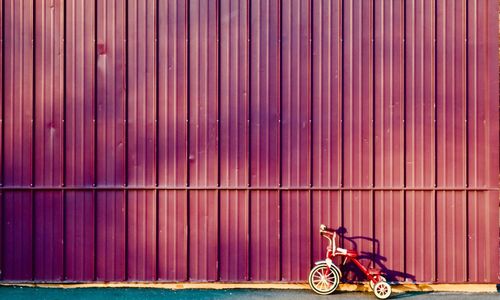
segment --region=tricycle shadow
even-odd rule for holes
[[[389,282],[415,282],[416,279],[414,275],[404,272],[405,271],[390,269],[386,264],[388,259],[380,253],[380,244],[379,240],[371,237],[361,236],[349,236],[346,227],[339,227],[336,231],[340,238],[341,244],[343,247],[357,251],[359,253],[357,258],[367,267],[379,269]],[[344,265],[340,258],[336,263],[340,268],[343,273],[342,282],[365,281],[367,277],[362,273],[358,267],[349,261]],[[373,252],[363,251],[359,251],[359,244],[371,244],[373,245]]]

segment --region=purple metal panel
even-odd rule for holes
[[[4,110],[3,131],[3,184],[7,186],[29,186],[32,182],[32,168],[33,90],[33,41],[34,37],[33,28],[33,1],[4,1],[4,42],[4,73],[3,78],[4,82],[3,99]],[[2,280],[29,280],[33,279],[32,252],[33,235],[32,228],[32,194],[28,192],[6,191],[3,195],[4,222],[3,233],[4,231],[3,242],[4,242]]]
[[[344,186],[356,188],[373,186],[373,90],[373,4],[369,1],[357,1],[344,2],[344,68],[343,72],[344,108],[344,139],[343,144],[344,162],[343,179]],[[352,190],[344,192],[343,201],[344,226],[347,232],[347,242],[346,247],[356,247],[358,251],[371,253],[373,249],[373,193]],[[365,259],[364,264],[368,264],[369,260]],[[368,254],[365,258],[370,258]]]
[[[95,202],[92,192],[66,192],[65,196],[65,238],[64,242],[65,250],[65,280],[74,281],[91,281],[95,279],[95,246],[94,242],[95,238],[94,209]]]
[[[220,281],[243,281],[249,279],[249,267],[248,263],[249,255],[249,192],[245,191],[220,191],[220,236],[219,240],[220,254]]]
[[[126,279],[125,234],[126,227],[125,214],[125,196],[123,192],[101,192],[96,192],[96,236],[96,279],[97,281],[122,281]]]
[[[187,7],[188,1],[159,1],[158,13],[159,30],[158,35],[159,50],[158,59],[158,87],[159,93],[158,98],[158,128],[158,181],[159,185],[182,186],[187,186],[187,119],[187,107],[188,103],[187,96],[187,37],[187,27],[188,23],[187,16]]]
[[[88,3],[83,0],[72,0],[66,2],[66,41],[65,45],[66,51],[65,104],[66,113],[65,118],[66,133],[65,148],[66,155],[65,184],[69,186],[91,186],[94,181],[94,129],[95,123],[94,119],[95,81],[95,11],[94,2]]]
[[[5,10],[4,47],[5,54],[4,65],[5,76],[4,81],[4,100],[5,126],[4,130],[5,140],[3,161],[4,165],[4,184],[8,186],[29,186],[32,182],[32,138],[33,116],[33,43],[34,36],[33,29],[33,1],[5,1],[4,6]]]
[[[282,7],[281,24],[281,40],[282,46],[281,55],[281,105],[282,123],[281,134],[282,146],[281,150],[282,156],[281,160],[282,186],[288,187],[309,186],[310,182],[310,160],[311,92],[311,61],[310,57],[311,49],[310,18],[310,2],[305,0],[292,0]]]
[[[218,180],[218,79],[218,2],[212,1],[191,0],[189,4],[190,29],[189,34],[190,45],[189,78],[189,126],[189,182],[191,186],[200,187],[217,186]],[[216,191],[194,191],[189,193],[189,242],[189,277],[193,280],[218,280],[218,196]]]
[[[342,1],[321,0],[312,2],[313,10],[313,38],[312,53],[313,57],[312,88],[313,103],[312,108],[312,125],[313,129],[312,144],[313,149],[312,182],[314,186],[329,187],[340,187],[342,172],[342,39]],[[314,226],[313,233],[318,229]]]
[[[220,180],[220,186],[247,187],[249,183],[248,167],[249,163],[249,149],[248,145],[249,135],[249,111],[248,92],[249,88],[248,17],[248,1],[244,0],[235,1],[231,0],[221,0],[220,5],[220,35],[221,40],[220,51]],[[219,253],[220,279],[224,281],[237,281],[248,280],[248,237],[249,231],[248,222],[249,210],[248,203],[249,191],[220,191],[220,224]]]
[[[281,228],[282,232],[281,249],[282,276],[281,280],[294,282],[306,280],[311,266],[311,216],[311,200],[309,192],[303,191],[288,191],[282,192],[281,215]]]
[[[34,280],[46,281],[45,280],[61,281],[63,277],[64,260],[63,255],[63,212],[64,214],[62,196],[61,192],[35,192],[34,211],[34,236],[35,253],[34,254]]]
[[[129,186],[153,186],[156,182],[156,53],[156,1],[151,0],[147,1],[128,1],[128,28],[127,33],[128,49],[128,68],[127,129],[127,182]],[[154,191],[129,191],[127,195],[128,210],[127,215],[127,279],[132,280],[156,280],[156,196]]]
[[[430,191],[414,191],[406,193],[406,238],[406,271],[408,280],[420,282],[434,282],[436,278],[436,216],[435,193]]]
[[[403,124],[404,110],[404,30],[405,19],[404,2],[396,0],[377,0],[374,2],[375,8],[375,55],[374,59],[375,83],[374,91],[375,95],[375,151],[375,187],[402,187],[404,183],[404,128]],[[384,191],[375,193],[375,238],[374,261],[376,266],[384,270],[389,280],[396,280],[401,281],[406,280],[404,256],[404,192]]]
[[[46,2],[36,1],[35,6],[35,98],[35,167],[35,184],[39,186],[60,186],[63,182],[62,174],[63,168],[63,130],[62,126],[63,118],[64,52],[64,29],[64,9],[62,1]],[[56,192],[36,192],[34,200],[34,219],[35,225],[34,238],[35,280],[63,280],[63,205],[62,192]]]
[[[311,13],[310,1],[302,0],[293,0],[282,7],[282,17],[281,40],[282,44],[281,55],[282,64],[281,73],[281,104],[282,121],[281,136],[282,146],[281,150],[282,156],[281,160],[282,186],[289,187],[310,186],[311,172],[310,146],[311,138],[311,38],[310,17]],[[289,281],[306,280],[310,264],[311,257],[310,236],[310,199],[308,192],[282,192],[282,225],[281,255],[282,261],[282,280]],[[299,218],[302,222],[296,222]]]
[[[278,1],[267,0],[252,2],[251,9],[250,34],[251,38],[250,53],[250,130],[251,134],[250,147],[251,164],[250,168],[251,176],[251,186],[278,186],[280,178],[279,164],[280,160],[280,144],[278,143],[280,134],[280,31],[279,15],[280,10]]]
[[[257,281],[277,281],[281,280],[280,273],[280,208],[279,193],[276,191],[252,191],[250,198],[250,228],[250,280]]]
[[[217,192],[212,190],[206,191],[194,191],[189,193],[189,261],[189,279],[193,281],[213,281],[218,280],[218,219],[220,218],[218,209]]]
[[[498,1],[469,1],[467,9],[468,22],[467,33],[468,38],[467,59],[467,71],[468,147],[468,186],[473,187],[497,187],[499,170],[498,115],[498,59],[490,61],[488,55],[498,50]],[[469,241],[468,270],[468,280],[475,282],[498,282],[499,266],[497,222],[494,220],[498,220],[498,192],[468,192],[468,237]]]
[[[430,188],[434,187],[436,175],[435,164],[435,114],[434,110],[435,94],[435,0],[412,0],[406,4],[406,38],[405,57],[406,61],[405,120],[406,161],[405,170],[406,186],[413,188],[425,187]],[[406,191],[406,198],[406,272],[418,281],[428,282],[436,280],[435,226],[436,217],[434,192]]]
[[[337,191],[333,192],[327,191],[315,191],[313,193],[312,221],[312,236],[313,246],[312,253],[313,261],[321,260],[325,258],[326,250],[328,243],[326,239],[321,237],[319,233],[319,225],[324,224],[332,228],[338,228],[342,226],[342,208],[341,193]]]
[[[187,108],[188,104],[187,91],[187,51],[188,1],[159,1],[158,12],[158,44],[158,92],[158,171],[158,185],[163,186],[171,186],[184,187],[188,184],[187,160],[188,122]],[[188,251],[187,247],[188,237],[188,218],[187,191],[160,191],[158,197],[158,245],[157,262],[158,266],[157,275],[159,280],[188,280]]]
[[[97,149],[97,184],[104,186],[120,186],[126,184],[125,163],[125,128],[126,52],[126,37],[125,2],[119,1],[98,0],[97,5],[97,55]],[[97,217],[96,215],[97,237],[96,276],[98,280],[122,280],[126,279],[125,256],[125,192],[119,191],[96,192]]]
[[[466,161],[467,157],[466,134],[466,6],[465,0],[460,1],[437,1],[437,58],[437,79],[436,83],[437,93],[436,97],[437,119],[437,185],[452,187],[466,185]],[[467,266],[466,197],[464,192],[437,192],[437,280],[443,282],[463,282],[467,280]]]
[[[95,18],[95,11],[94,2],[89,3],[83,0],[66,1],[66,10],[66,46],[65,108],[66,112],[65,117],[65,168],[64,173],[66,186],[81,186],[90,187],[94,182],[94,131],[95,59],[95,30],[94,26]],[[65,271],[65,279],[72,281],[89,281],[95,279],[94,260],[94,200],[92,191],[67,191],[65,195]]]
[[[280,1],[267,0],[251,2],[250,13],[250,35],[251,39],[250,52],[250,170],[251,176],[250,185],[261,187],[277,187],[280,183],[280,118]],[[280,268],[280,222],[279,191],[252,191],[250,197],[250,279],[258,281],[277,281],[281,279]]]
[[[62,126],[63,113],[64,57],[64,32],[63,15],[64,9],[62,1],[57,0],[52,2],[35,2],[35,66],[35,134],[35,184],[39,186],[57,186],[62,184],[62,168],[63,164],[62,155],[63,151]]]
[[[162,191],[159,193],[158,210],[158,268],[157,272],[158,280],[167,281],[184,281],[188,279],[188,254],[187,250],[188,230],[187,191]]]
[[[125,141],[126,67],[126,38],[125,3],[117,0],[97,0],[97,7],[97,61],[97,127],[98,131],[97,138],[97,184],[102,186],[125,185]]]
[[[33,203],[30,192],[5,192],[3,201],[4,218],[4,243],[5,243],[3,260],[4,266],[2,279],[16,281],[22,280],[27,281],[33,279],[33,225],[32,217]]]
[[[156,261],[157,257],[156,248],[156,236],[157,224],[156,213],[157,209],[156,204],[156,199],[154,191],[129,191],[127,201],[127,266],[127,279],[136,281],[141,280],[156,280]]]

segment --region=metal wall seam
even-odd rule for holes
[[[279,1],[266,0],[252,2],[251,8],[250,33],[252,40],[252,46],[250,50],[250,58],[252,65],[250,76],[250,150],[252,157],[250,164],[251,182],[253,186],[279,187],[279,131],[280,68],[280,50]],[[250,224],[250,239],[252,243],[250,247],[250,279],[259,281],[266,280],[276,281],[280,280],[279,192],[276,189],[268,191],[251,191]]]
[[[127,66],[128,95],[127,104],[127,164],[127,186],[155,186],[155,179],[156,163],[155,159],[156,127],[156,79],[155,28],[156,4],[155,0],[147,1],[133,1],[129,2],[127,22],[128,30],[127,41],[128,45],[127,50],[128,61]],[[156,280],[156,214],[157,210],[154,191],[128,191],[127,200],[127,273],[127,278],[131,280]]]
[[[220,18],[220,57],[220,92],[219,96],[220,130],[220,170],[219,174],[220,180],[219,186],[231,186],[248,187],[248,112],[249,108],[248,95],[249,82],[248,71],[248,16],[249,4],[247,0],[232,1],[228,0],[221,0],[220,5],[220,16],[232,16]],[[220,200],[219,259],[220,281],[239,281],[248,280],[248,209],[248,203],[249,191],[220,191]]]
[[[468,19],[467,36],[467,63],[468,75],[467,79],[468,119],[467,127],[469,139],[468,169],[469,187],[496,186],[495,176],[499,173],[498,150],[498,140],[493,136],[498,134],[498,122],[492,120],[498,120],[498,76],[498,60],[488,63],[488,53],[495,53],[498,49],[497,27],[498,9],[498,1],[468,1],[467,13]],[[469,280],[473,282],[492,282],[498,279],[498,235],[496,231],[495,221],[498,220],[498,192],[491,192],[468,192],[468,236],[469,240],[468,265]],[[489,28],[482,31],[481,28]]]
[[[189,65],[190,113],[190,131],[189,181],[192,186],[216,186],[218,182],[218,79],[219,72],[218,68],[217,23],[217,0],[207,1],[191,0],[190,5],[190,60]],[[191,280],[217,280],[218,268],[218,210],[217,191],[194,191],[189,193],[189,213],[190,217],[189,244],[189,272]]]
[[[159,31],[158,52],[158,114],[159,118],[158,131],[158,181],[159,185],[185,188],[188,182],[188,104],[188,1],[181,2],[173,1],[159,1],[158,14]],[[188,207],[187,190],[177,191],[159,191],[158,218],[159,231],[158,246],[158,280],[186,280],[188,275],[187,222]]]
[[[4,1],[4,55],[10,59],[4,59],[4,112],[5,116],[4,125],[4,140],[9,142],[4,145],[4,185],[30,186],[32,176],[31,167],[32,132],[33,74],[34,43],[33,22],[33,1],[27,0],[18,2]],[[33,264],[32,247],[33,243],[32,208],[31,192],[7,192],[3,195],[4,207],[4,227],[3,280],[31,280],[33,275],[32,262]],[[19,38],[21,31],[25,34]]]
[[[352,1],[344,5],[345,20],[344,27],[344,65],[347,66],[343,71],[344,99],[344,150],[345,171],[344,183],[345,187],[358,186],[372,187],[373,179],[372,167],[373,161],[372,136],[373,108],[373,35],[373,7],[371,2],[365,1]],[[347,231],[344,237],[345,246],[349,248],[355,247],[360,251],[373,253],[373,204],[370,191],[349,191],[344,193],[343,206],[344,224]],[[369,254],[364,261],[365,265],[369,265],[371,258]]]
[[[5,97],[4,90],[4,72],[5,74],[4,65],[4,27],[5,29],[4,20],[4,1],[1,1],[0,6],[0,187],[4,186],[3,185],[4,179],[4,168],[3,164],[4,158],[4,147],[5,143],[4,134],[4,102]],[[3,261],[4,233],[4,207],[3,192],[0,192],[0,280],[4,278],[3,273],[4,265]]]
[[[100,135],[97,136],[97,185],[125,185],[125,140],[126,70],[126,55],[125,42],[126,36],[125,3],[98,0],[97,13],[97,38],[98,42],[97,51],[97,121]],[[97,224],[97,280],[124,280],[126,276],[125,238],[126,225],[125,212],[126,206],[124,192],[120,191],[97,192]]]
[[[438,185],[457,186],[465,186],[465,176],[466,168],[463,158],[465,154],[465,135],[466,75],[466,49],[465,45],[466,31],[466,5],[465,0],[459,1],[437,1],[437,83],[437,125],[438,142],[437,147]],[[438,225],[438,251],[437,255],[438,265],[438,281],[449,282],[465,282],[467,278],[467,239],[466,224],[463,220],[467,219],[465,192],[443,192],[437,194],[437,216],[440,221]]]
[[[402,169],[404,162],[404,140],[401,135],[404,130],[403,118],[404,100],[404,40],[404,25],[405,19],[403,2],[398,1],[374,1],[375,8],[375,26],[374,83],[375,110],[374,133],[374,160],[375,167],[374,180],[375,186],[404,186],[404,175]],[[375,211],[374,262],[375,266],[384,270],[389,281],[404,281],[406,277],[404,270],[404,196],[403,191],[374,191],[374,207]]]
[[[435,170],[434,166],[435,158],[434,112],[435,90],[434,82],[435,78],[435,1],[414,0],[406,5],[406,72],[405,108],[406,120],[406,186],[411,187],[434,187]],[[412,191],[406,193],[406,215],[407,219],[406,236],[406,272],[418,281],[433,281],[436,277],[435,271],[436,261],[435,251],[431,251],[427,249],[435,249],[435,229],[436,223],[434,192]]]

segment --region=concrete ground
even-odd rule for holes
[[[15,287],[6,287],[0,287],[0,299],[8,299],[23,300],[27,299],[48,300],[63,300],[67,299],[82,300],[101,300],[110,300],[114,299],[135,300],[144,299],[153,300],[186,299],[184,300],[207,299],[271,299],[275,300],[286,299],[298,299],[302,300],[317,299],[376,299],[374,295],[370,293],[350,292],[337,292],[329,296],[319,296],[308,290],[262,290],[242,289],[220,290],[172,290],[148,288],[83,288],[71,289],[49,288]],[[449,300],[456,299],[500,299],[500,293],[462,293],[434,292],[430,293],[422,292],[405,293],[393,294],[392,299],[406,298],[411,299],[445,299]]]

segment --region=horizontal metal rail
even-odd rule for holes
[[[211,190],[232,190],[243,191],[247,190],[254,191],[500,191],[500,188],[484,187],[313,187],[262,187],[214,186],[205,187],[185,186],[106,186],[75,187],[65,186],[57,187],[35,186],[31,187],[25,186],[1,186],[0,191],[31,191],[35,190],[50,191],[108,191],[135,190],[150,190],[154,191],[159,190],[192,190],[196,191]]]

